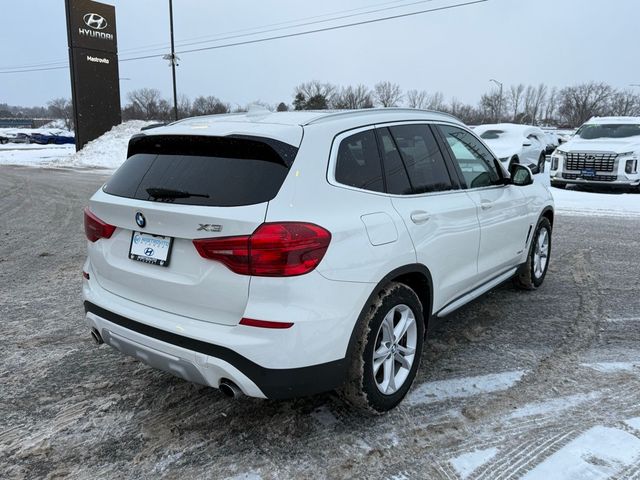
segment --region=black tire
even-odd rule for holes
[[[540,156],[538,163],[538,173],[543,173],[545,170],[546,156],[543,152]]]
[[[534,290],[541,286],[547,273],[551,255],[552,239],[552,228],[550,222],[546,217],[542,217],[539,221],[534,231],[526,263],[520,266],[515,277],[515,284],[520,288],[527,290]],[[542,236],[545,231],[548,240],[544,265],[542,268],[536,262],[536,255],[541,255],[540,247],[543,236]]]
[[[344,400],[357,408],[370,413],[381,414],[397,406],[405,396],[413,383],[418,369],[425,335],[425,325],[422,305],[415,292],[404,284],[392,282],[379,292],[368,307],[368,312],[356,329],[356,344],[351,356],[347,378],[339,393]],[[379,335],[384,329],[382,324],[386,316],[395,309],[408,307],[414,315],[416,329],[411,331],[415,337],[415,350],[407,376],[395,392],[388,394],[383,393],[378,385],[380,374],[386,368],[385,361],[380,362],[381,368],[374,375],[374,353],[386,347],[379,343]],[[392,363],[399,372],[402,367],[400,362],[396,362],[394,355]],[[402,345],[402,339],[408,346],[409,338],[408,333],[406,337],[401,337],[399,344]],[[389,353],[387,360],[395,354]],[[396,321],[394,316],[394,325],[399,325]]]

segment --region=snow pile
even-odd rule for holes
[[[549,187],[555,202],[556,211],[563,214],[574,215],[601,216],[630,217],[640,217],[640,193],[622,193],[625,191],[586,191],[569,188],[565,190]],[[548,167],[545,172],[535,176],[536,180],[543,182],[548,186],[550,183]]]
[[[128,121],[116,126],[98,138],[88,143],[82,150],[71,156],[55,163],[55,166],[60,166],[82,168],[96,168],[114,170],[118,168],[126,159],[128,143],[131,137],[140,132],[141,128],[154,122],[139,121]]]

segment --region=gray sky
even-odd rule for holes
[[[200,94],[215,95],[228,102],[243,105],[258,99],[271,103],[291,102],[294,85],[313,79],[344,85],[362,83],[372,86],[380,80],[398,82],[405,91],[412,88],[443,92],[448,100],[452,97],[475,104],[481,94],[492,87],[488,79],[495,78],[506,84],[543,82],[559,87],[591,80],[604,81],[621,88],[640,81],[638,26],[640,0],[491,0],[477,5],[311,35],[183,55],[178,72],[178,90],[192,98]],[[381,8],[381,4],[399,5],[391,0],[326,0],[317,3],[298,0],[238,0],[231,2],[196,0],[173,0],[177,42],[364,7]],[[67,60],[67,40],[63,0],[3,0],[2,12],[0,68]],[[168,0],[104,0],[116,5],[120,59],[157,52],[132,51],[149,45],[168,44]],[[70,96],[69,72],[62,70],[0,75],[0,103],[28,106],[44,104],[53,97]],[[171,77],[167,62],[157,58],[120,64],[121,86],[124,105],[127,91],[142,87],[155,87],[170,97]],[[457,0],[434,1],[342,21],[346,22],[448,5]],[[330,25],[325,23],[286,31],[290,32]]]

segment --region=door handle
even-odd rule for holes
[[[483,210],[487,210],[492,208],[494,204],[493,202],[486,200],[482,200],[481,203],[481,207]]]
[[[422,211],[415,211],[411,213],[410,217],[413,223],[417,224],[421,224],[426,222],[430,219],[430,215],[428,212]]]

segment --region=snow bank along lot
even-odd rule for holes
[[[216,390],[190,384],[104,347],[94,347],[84,323],[80,301],[81,269],[86,247],[82,227],[82,207],[107,177],[86,167],[115,169],[115,154],[121,163],[130,125],[118,127],[80,154],[56,161],[34,159],[32,165],[70,168],[29,168],[0,165],[0,296],[0,478],[221,478],[244,479],[314,478],[447,479],[640,479],[640,283],[639,268],[640,196],[554,190],[558,204],[551,266],[544,286],[536,292],[521,292],[507,284],[431,326],[415,384],[401,407],[382,417],[365,417],[350,410],[331,394],[282,402],[249,399],[229,400]],[[99,146],[108,137],[111,150]]]

